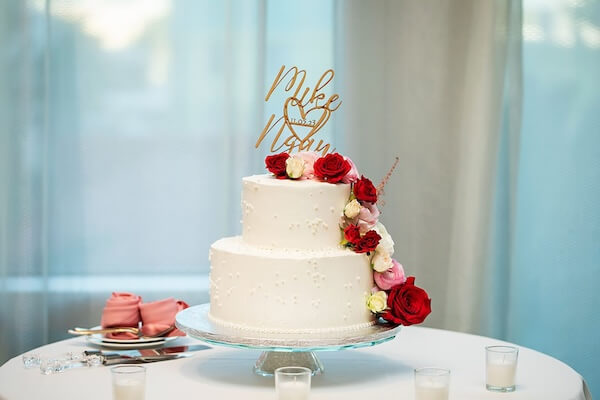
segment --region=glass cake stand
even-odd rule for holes
[[[275,369],[284,366],[303,366],[312,370],[313,375],[321,374],[324,370],[322,364],[315,354],[316,351],[334,351],[372,346],[389,341],[397,335],[401,327],[381,321],[370,327],[344,332],[337,332],[313,334],[304,334],[266,333],[247,331],[233,328],[218,326],[210,321],[208,315],[210,302],[185,309],[176,315],[176,326],[187,335],[211,344],[246,349],[256,349],[264,351],[254,365],[254,372],[259,375],[266,376],[272,376]]]

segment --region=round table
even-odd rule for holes
[[[310,400],[329,399],[414,399],[413,369],[418,367],[437,366],[451,369],[450,399],[473,399],[532,399],[591,400],[582,377],[567,365],[547,355],[525,348],[520,347],[515,393],[493,393],[485,390],[485,345],[506,343],[491,338],[420,327],[405,327],[394,340],[374,347],[359,349],[318,353],[325,367],[325,374],[313,378]],[[146,400],[153,400],[198,398],[203,399],[276,399],[273,378],[260,377],[252,373],[253,364],[260,352],[256,351],[218,347],[213,347],[198,352],[191,358],[147,364]],[[0,366],[0,400],[31,399],[73,399],[80,400],[111,399],[111,379],[109,367],[72,369],[56,375],[42,375],[38,369],[25,369],[19,356]],[[84,338],[75,338],[47,345],[35,350],[42,355],[56,356],[69,351],[80,351],[91,347]],[[182,337],[175,344],[187,344],[196,341]]]

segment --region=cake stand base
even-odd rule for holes
[[[259,375],[264,376],[273,376],[275,369],[288,366],[298,366],[307,368],[311,370],[313,376],[321,374],[324,370],[323,365],[314,352],[290,352],[268,351],[264,351],[257,360],[254,367],[254,372]]]
[[[315,355],[315,351],[335,351],[347,349],[362,348],[377,345],[393,339],[400,332],[401,326],[388,323],[382,320],[373,325],[359,329],[339,332],[335,331],[309,334],[273,333],[256,332],[221,326],[212,322],[209,316],[210,303],[206,303],[188,308],[179,312],[176,316],[176,327],[192,337],[214,345],[224,346],[243,349],[256,349],[264,351],[254,365],[254,372],[259,375],[266,376],[273,376],[275,369],[286,366],[302,366],[310,369],[313,375],[324,373],[323,365]]]

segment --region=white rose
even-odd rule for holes
[[[385,227],[382,223],[378,222],[373,229],[382,237],[376,250],[377,251],[384,250],[388,253],[391,258],[394,252],[394,242],[392,238],[387,231]]]
[[[371,261],[374,270],[378,272],[384,272],[388,270],[388,269],[392,267],[392,259],[389,253],[388,253],[383,249],[379,250],[381,251],[376,251]]]
[[[305,162],[302,158],[295,156],[289,157],[286,161],[286,172],[289,177],[293,179],[297,179],[301,177],[304,171]]]
[[[348,218],[352,219],[356,217],[359,213],[361,209],[361,206],[359,202],[355,199],[353,199],[353,200],[346,204],[345,208],[344,209],[344,215]]]
[[[367,307],[374,313],[378,313],[384,311],[387,305],[387,296],[386,292],[382,291],[377,291],[377,292],[369,296],[367,300]]]

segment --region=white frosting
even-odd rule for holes
[[[350,194],[350,184],[333,184],[311,180],[298,181],[277,179],[270,175],[256,175],[243,178],[242,201],[242,235],[245,242],[260,247],[300,249],[320,249],[337,247],[341,239],[339,222]]]
[[[220,239],[211,246],[210,303],[209,319],[223,326],[266,333],[303,333],[344,331],[363,328],[374,324],[375,318],[366,305],[373,286],[373,274],[368,256],[340,248],[341,234],[339,223],[350,194],[350,185],[325,183],[311,180],[300,181],[280,180],[267,174],[243,178],[242,203],[242,236]]]
[[[228,326],[265,332],[293,332],[302,333],[363,328],[373,323],[374,317],[365,305],[373,284],[372,273],[367,256],[338,248],[316,251],[260,248],[247,244],[239,236],[219,240],[211,246],[210,317],[216,322]]]
[[[292,329],[253,327],[246,325],[233,323],[219,319],[208,313],[209,320],[224,327],[234,329],[245,331],[264,333],[287,334],[319,334],[351,331],[364,329],[375,324],[375,320],[371,318],[371,321],[353,325],[346,325],[341,327],[323,328],[308,328]]]

